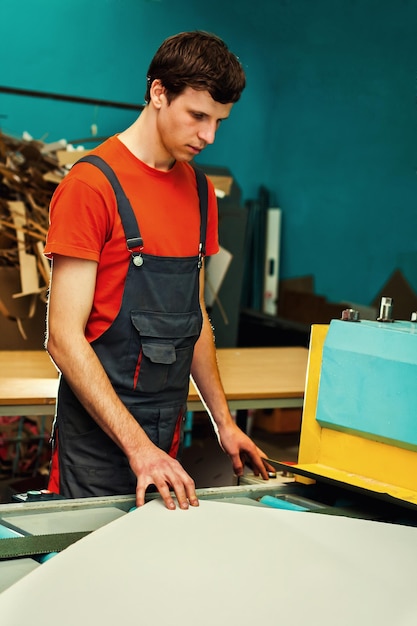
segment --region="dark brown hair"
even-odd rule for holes
[[[147,88],[144,101],[149,102],[150,96],[150,88],[154,79],[159,79],[167,91],[167,96],[170,101],[183,92],[188,87],[201,91],[208,91],[214,100],[223,104],[232,103],[238,101],[245,86],[245,74],[239,59],[230,51],[225,43],[216,35],[202,31],[194,31],[180,33],[166,39],[158,49],[149,66],[147,77]]]

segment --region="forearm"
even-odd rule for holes
[[[236,476],[242,475],[244,462],[249,461],[255,473],[260,475],[265,479],[269,478],[261,457],[266,456],[250,439],[247,435],[240,430],[231,416],[220,377],[216,356],[216,350],[211,327],[207,314],[203,312],[204,323],[200,337],[195,347],[191,373],[208,409],[217,429],[219,442],[223,449],[231,458]]]
[[[203,327],[199,338],[195,346],[191,372],[193,379],[201,394],[218,428],[229,425],[232,420],[221,380],[217,362],[216,349],[211,325],[206,312],[204,310],[203,315]]]

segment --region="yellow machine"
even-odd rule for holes
[[[413,509],[417,504],[417,326],[416,322],[370,321],[356,322],[333,320],[330,325],[313,325],[311,336],[298,462],[291,470],[296,476],[296,481],[307,484],[316,481],[344,488],[397,505]],[[285,464],[276,464],[282,469]]]

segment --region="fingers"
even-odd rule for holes
[[[242,476],[243,474],[244,468],[244,464],[242,460],[241,455],[237,453],[235,454],[230,455],[232,463],[234,474],[238,477]]]
[[[275,469],[269,464],[264,460],[267,458],[265,453],[255,446],[252,449],[246,450],[242,453],[243,463],[249,466],[255,475],[256,476],[260,475],[264,480],[268,480],[271,477],[270,474],[276,475]]]
[[[136,506],[139,507],[143,506],[145,503],[145,495],[146,487],[143,487],[139,486],[139,482],[137,483],[136,494]]]
[[[179,508],[186,510],[191,506],[198,506],[199,504],[197,496],[195,492],[195,486],[194,482],[185,471],[181,471],[181,476],[170,479],[171,486],[166,480],[156,485],[156,486],[167,508],[172,510],[176,508],[175,502],[172,496],[172,491],[174,492]]]
[[[162,498],[166,508],[173,510],[177,507],[173,495],[174,494],[179,507],[184,510],[188,509],[190,505],[198,507],[199,503],[195,490],[195,484],[192,479],[177,461],[171,460],[169,467],[162,470],[159,468],[150,475],[141,474],[138,478],[136,492],[136,505],[139,507],[145,503],[145,493],[148,486],[154,484]]]
[[[256,476],[260,474],[264,480],[268,480],[271,477],[270,474],[276,476],[276,471],[273,466],[266,462],[267,456],[265,452],[255,445],[255,452],[252,456],[253,470]]]
[[[261,475],[264,480],[269,480],[268,471],[274,471],[273,468],[267,469],[261,457],[268,457],[249,437],[234,424],[233,425],[220,431],[220,441],[223,448],[229,455],[232,462],[234,474],[239,477],[243,475],[245,462],[250,466],[252,470],[257,476]]]
[[[256,476],[261,475],[264,480],[268,480],[269,478],[268,471],[269,471],[266,466],[260,455],[256,454],[256,457],[255,454],[252,458],[252,460],[253,470]],[[273,469],[270,465],[271,469],[273,472]]]
[[[168,509],[172,510],[176,508],[175,503],[171,495],[168,487],[166,483],[162,485],[158,490],[163,500],[165,505]],[[143,506],[145,503],[145,494],[147,486],[154,483],[149,483],[145,488],[138,485],[136,492],[136,506],[139,507]]]
[[[167,509],[174,510],[176,507],[175,503],[173,499],[168,486],[167,483],[163,483],[156,486],[162,498]],[[180,508],[184,508],[181,505],[180,506]]]
[[[261,457],[265,468],[266,468],[267,473],[269,478],[274,477],[276,477],[277,472],[275,468],[271,464],[267,462],[266,458],[267,457],[262,455]]]

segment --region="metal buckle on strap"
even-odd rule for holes
[[[199,244],[198,264],[198,268],[201,269],[203,261],[203,259],[205,255],[205,250],[202,243]]]
[[[127,247],[132,257],[132,261],[135,266],[140,267],[143,263],[143,258],[141,253],[143,249],[143,239],[140,237],[136,237],[127,239]]]
[[[143,241],[142,237],[133,237],[135,238],[131,238],[127,239],[127,248],[131,253],[133,249],[138,248],[141,250],[143,249]]]

